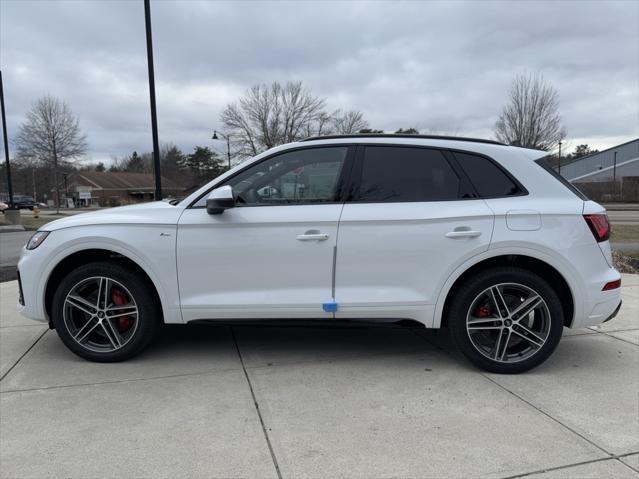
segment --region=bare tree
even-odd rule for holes
[[[559,103],[557,90],[539,74],[528,74],[526,75],[517,75],[513,80],[510,92],[509,102],[503,109],[496,123],[494,132],[497,139],[502,142],[512,145],[533,149],[550,150],[567,135],[561,123],[561,118],[558,112]]]
[[[355,110],[350,110],[343,113],[337,111],[333,119],[333,129],[335,134],[355,134],[362,130],[369,129],[369,124],[363,117],[363,113]]]
[[[338,110],[331,113],[326,112],[326,101],[314,95],[299,82],[290,82],[285,85],[275,82],[269,85],[255,85],[237,102],[228,105],[219,116],[226,132],[230,137],[236,154],[240,156],[252,156],[275,146],[299,140],[309,136],[331,134],[338,126],[342,130],[367,125],[359,112],[350,111],[343,114]]]
[[[55,97],[47,95],[37,100],[26,115],[26,121],[20,125],[15,142],[19,158],[28,158],[41,164],[52,167],[55,192],[55,203],[59,213],[60,195],[58,179],[58,169],[61,164],[68,162],[84,155],[87,149],[86,137],[81,131],[78,118],[71,111],[67,103]]]

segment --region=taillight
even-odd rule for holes
[[[620,287],[621,285],[621,278],[617,280],[611,281],[607,283],[603,286],[602,291],[606,291],[616,289]]]
[[[610,236],[611,232],[611,227],[606,214],[586,214],[584,218],[597,242],[602,242],[608,240]]]

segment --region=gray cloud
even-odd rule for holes
[[[254,83],[300,79],[333,108],[355,108],[364,111],[372,126],[388,130],[410,126],[465,135],[491,137],[492,126],[504,101],[513,74],[539,71],[560,90],[561,112],[571,141],[605,147],[639,135],[639,4],[635,2],[532,2],[239,2],[153,1],[152,8],[160,139],[190,150],[195,144],[211,144],[211,131],[218,127],[219,111]],[[87,133],[93,161],[151,148],[143,10],[142,1],[100,1],[72,2],[3,0],[0,4],[0,60],[4,77],[10,135],[15,132],[32,100],[47,92],[68,100]]]

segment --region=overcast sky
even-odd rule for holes
[[[362,110],[372,127],[391,131],[404,126],[468,136],[492,137],[492,127],[504,103],[513,74],[540,71],[559,91],[561,112],[571,147],[583,142],[602,149],[639,136],[639,2],[554,1],[384,2],[152,1],[152,13],[160,143],[175,143],[186,152],[196,145],[210,145],[222,150],[224,145],[210,139],[213,129],[220,129],[219,114],[226,104],[237,99],[251,85],[262,82],[301,80],[318,95],[326,98],[330,107]],[[111,156],[152,150],[151,142],[143,1],[36,1],[0,0],[0,63],[3,74],[10,139],[33,101],[46,92],[66,100],[79,117],[90,147],[89,161],[109,160]]]

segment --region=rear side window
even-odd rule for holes
[[[464,153],[455,152],[455,157],[460,165],[466,173],[477,191],[480,197],[485,198],[505,197],[510,196],[519,195],[523,193],[522,189],[498,166],[493,162],[485,157]]]
[[[458,200],[461,185],[461,181],[449,163],[440,151],[420,148],[375,146],[365,148],[361,166],[361,179],[352,201],[365,202],[419,202],[443,200]]]
[[[550,157],[545,157],[535,161],[535,162],[545,170],[552,176],[561,183],[583,201],[588,201],[589,198],[574,185],[554,170],[549,161]]]

